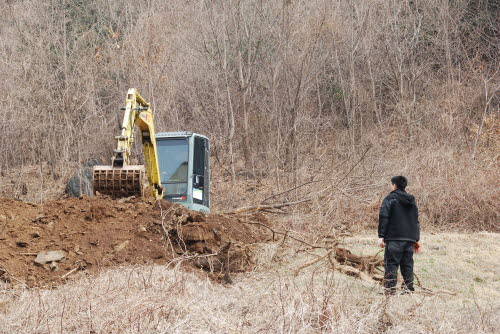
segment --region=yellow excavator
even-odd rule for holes
[[[144,196],[144,181],[146,173],[150,189],[155,197],[159,199],[163,197],[163,188],[161,185],[158,161],[157,156],[157,150],[154,127],[153,114],[149,103],[147,103],[135,89],[132,88],[128,90],[125,109],[120,135],[116,136],[117,143],[117,147],[114,151],[111,166],[94,166],[94,193],[99,193],[115,197]],[[130,165],[131,150],[134,139],[134,130],[136,125],[139,127],[144,151],[145,165]]]
[[[102,166],[95,166],[93,170],[94,186],[93,192],[115,197],[148,196],[153,196],[157,199],[164,199],[181,204],[193,210],[209,212],[210,203],[209,192],[210,183],[209,158],[209,138],[196,133],[184,131],[180,132],[166,132],[155,134],[153,112],[149,103],[144,100],[135,88],[130,88],[127,94],[126,103],[120,135],[116,136],[117,147],[114,151],[111,165]],[[131,165],[131,150],[134,139],[135,126],[139,127],[143,148],[145,165]]]

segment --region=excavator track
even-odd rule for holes
[[[93,174],[94,176],[94,194],[104,194],[116,198],[133,196],[140,197],[144,196],[145,170],[144,166],[128,166],[121,168],[114,168],[111,166],[95,166]]]

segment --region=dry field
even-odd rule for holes
[[[140,266],[119,268],[105,271],[94,277],[84,278],[51,290],[18,288],[1,290],[0,300],[1,333],[281,333],[494,333],[500,327],[500,243],[498,234],[492,233],[459,234],[455,233],[424,233],[422,238],[423,250],[416,258],[416,272],[423,286],[433,291],[425,292],[419,287],[414,295],[400,295],[389,298],[381,295],[381,288],[331,270],[329,266],[320,262],[297,272],[300,266],[316,258],[315,254],[289,242],[284,248],[276,244],[261,244],[255,271],[234,275],[232,285],[215,283],[202,274],[187,272],[177,266]],[[378,250],[374,244],[374,236],[367,234],[344,239],[343,244],[359,254],[375,254]]]
[[[380,286],[368,283],[333,270],[328,261],[320,261],[303,269],[298,269],[324,255],[325,249],[309,249],[302,244],[289,239],[285,244],[261,241],[254,247],[256,262],[253,271],[231,274],[233,285],[211,278],[204,272],[180,266],[178,260],[168,265],[142,265],[140,261],[128,266],[103,268],[95,275],[81,275],[79,279],[52,289],[2,286],[0,292],[0,333],[385,333],[495,333],[500,324],[500,233],[476,231],[483,229],[498,231],[498,195],[495,163],[482,170],[473,164],[452,164],[458,160],[434,150],[433,155],[407,155],[408,165],[402,169],[391,160],[371,165],[363,161],[356,166],[359,156],[344,170],[335,171],[341,176],[353,171],[344,183],[308,184],[293,194],[287,193],[272,199],[270,203],[296,200],[305,195],[313,201],[266,215],[265,222],[277,230],[291,230],[296,237],[313,243],[320,242],[328,235],[336,236],[343,246],[360,255],[374,255],[380,250],[375,245],[376,218],[381,199],[387,192],[387,175],[398,171],[415,173],[411,177],[410,192],[416,195],[421,209],[422,239],[423,252],[416,257],[416,271],[421,283],[415,295],[387,298],[382,295]],[[213,167],[214,212],[228,211],[237,207],[261,203],[265,198],[288,190],[273,187],[272,180],[238,175],[237,186],[231,186],[229,177],[216,162]],[[47,168],[36,169],[30,165],[21,181],[27,184],[28,193],[23,195],[21,186],[12,181],[21,172],[14,170],[0,178],[4,195],[36,203],[30,210],[51,210],[50,199],[61,198],[66,176],[52,181]],[[73,216],[61,215],[60,220],[81,219],[85,214],[78,205]],[[131,207],[127,207],[120,219],[139,214]],[[378,156],[384,159],[375,146],[370,161]],[[106,219],[113,224],[116,214]],[[463,177],[449,177],[450,173]],[[79,201],[58,199],[63,202]]]

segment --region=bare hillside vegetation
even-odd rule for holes
[[[496,0],[420,1],[401,0],[360,1],[350,0],[215,0],[199,1],[177,0],[0,0],[0,103],[4,106],[0,123],[0,333],[479,333],[495,333],[500,326],[499,282],[500,222],[500,5]],[[68,197],[68,184],[77,185],[83,193],[92,194],[91,181],[82,182],[73,177],[91,173],[91,164],[110,163],[120,126],[127,89],[134,87],[152,105],[156,132],[190,130],[210,137],[211,214],[201,214],[162,200],[146,198],[113,199],[103,196]],[[416,196],[422,233],[422,254],[416,257],[417,293],[386,298],[381,292],[381,251],[375,244],[380,203],[390,190],[390,177],[403,174],[409,178],[408,192]],[[145,163],[139,139],[132,151],[133,164]]]
[[[380,196],[380,186],[392,174],[409,175],[412,189],[425,203],[425,222],[489,230],[497,217],[499,129],[499,7],[496,1],[382,1],[371,3],[352,1],[209,1],[194,3],[187,1],[34,1],[5,1],[0,36],[2,103],[8,110],[0,121],[0,168],[3,174],[14,171],[23,179],[23,166],[36,165],[39,180],[50,174],[49,179],[68,178],[68,170],[92,157],[109,162],[127,89],[134,86],[153,104],[157,131],[193,130],[211,137],[213,169],[233,186],[243,178],[255,189],[265,180],[265,188],[258,200],[309,183],[270,200],[281,201],[321,197],[321,216],[353,221],[351,216],[338,211],[337,207],[363,206],[368,196]],[[51,183],[42,181],[28,193],[39,202],[45,197],[36,195],[51,187]],[[237,207],[231,196],[214,196],[222,208]],[[141,159],[140,146],[134,157]]]

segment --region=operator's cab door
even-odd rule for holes
[[[164,188],[164,199],[172,202],[176,202],[194,210],[208,212],[210,211],[210,171],[209,160],[210,152],[209,139],[202,135],[191,132],[164,132],[156,134],[157,151],[159,164],[161,184]]]
[[[193,190],[192,188],[193,203],[202,205],[208,208],[210,207],[210,176],[209,155],[210,153],[209,142],[207,138],[201,137],[195,135],[194,138],[193,163],[193,172],[192,176],[193,178],[192,182]]]
[[[189,138],[181,137],[177,138],[173,138],[157,139],[158,160],[159,162],[161,183],[164,188],[164,199],[174,202],[183,202],[187,200],[188,193],[189,157]]]

